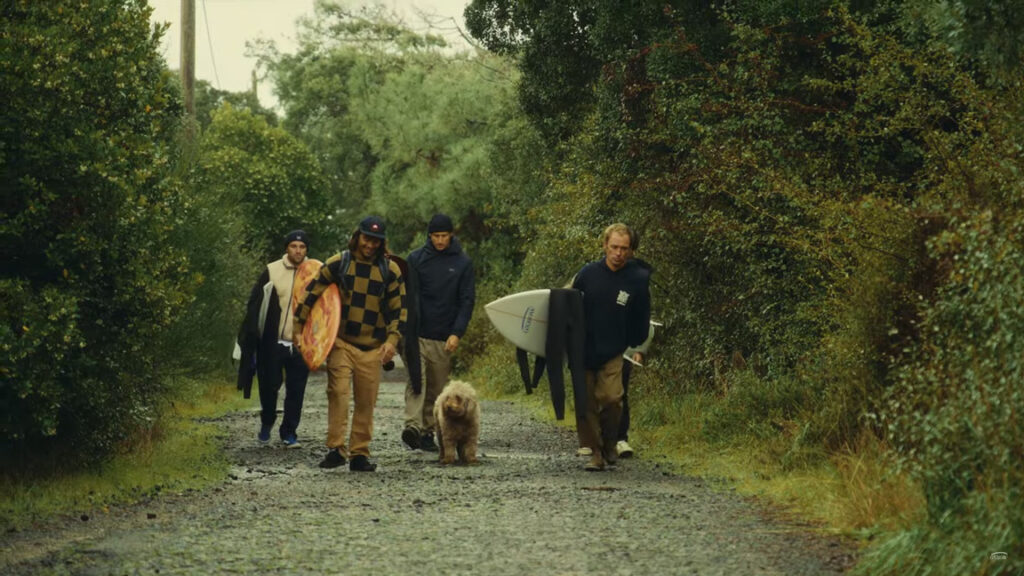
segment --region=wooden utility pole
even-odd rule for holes
[[[183,95],[186,113],[193,118],[195,114],[194,93],[195,69],[195,0],[181,0],[181,76],[183,91]]]
[[[255,68],[251,72],[251,88],[254,100],[258,105],[258,83],[257,74]]]

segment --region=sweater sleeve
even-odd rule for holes
[[[388,284],[385,297],[387,306],[390,312],[387,316],[388,320],[386,341],[397,349],[398,344],[405,327],[408,311],[406,303],[407,294],[404,279],[397,263],[389,261],[389,268],[391,280]]]
[[[643,271],[637,280],[639,287],[633,307],[629,315],[627,333],[627,346],[632,347],[640,346],[648,338],[650,321],[651,303],[649,286],[650,276],[647,271]]]

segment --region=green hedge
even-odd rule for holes
[[[750,436],[813,453],[853,446],[864,432],[884,436],[924,489],[930,511],[928,523],[896,539],[864,566],[880,568],[900,554],[921,560],[921,548],[935,553],[925,561],[896,563],[927,573],[983,573],[988,552],[948,546],[958,529],[1020,558],[1022,414],[1021,375],[1021,200],[1024,196],[1021,117],[1022,85],[988,82],[983,72],[939,43],[908,39],[884,10],[856,18],[840,5],[766,23],[725,16],[731,38],[724,47],[696,43],[685,18],[655,41],[604,63],[590,114],[563,148],[544,209],[533,211],[539,238],[525,262],[521,288],[553,285],[599,253],[595,238],[603,226],[618,219],[638,227],[644,239],[638,255],[654,263],[655,314],[666,322],[655,351],[665,361],[651,364],[669,396],[700,389],[716,399],[700,418],[704,436],[719,443]]]
[[[6,2],[0,46],[0,97],[6,110],[0,123],[3,194],[0,207],[0,258],[4,263],[0,279],[0,298],[4,303],[0,342],[5,357],[0,388],[0,432],[4,457],[45,445],[81,459],[110,451],[153,417],[152,405],[162,386],[153,369],[154,342],[189,296],[183,256],[167,242],[174,222],[168,206],[178,190],[161,185],[180,108],[171,91],[145,3],[134,1],[101,1],[88,4],[65,2]]]

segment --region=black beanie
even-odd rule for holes
[[[292,242],[297,241],[301,242],[306,245],[308,250],[309,244],[308,236],[302,229],[298,229],[288,233],[285,238],[285,242],[286,246],[291,244]]]
[[[452,221],[449,216],[439,213],[433,216],[428,225],[428,234],[439,232],[451,232],[454,230]]]

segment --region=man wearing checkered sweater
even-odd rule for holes
[[[407,317],[405,285],[399,266],[387,259],[385,223],[375,215],[362,220],[349,242],[350,259],[337,254],[328,259],[311,285],[302,304],[297,308],[295,320],[296,342],[314,304],[330,284],[337,284],[343,299],[342,316],[338,337],[327,359],[328,383],[328,422],[327,445],[329,452],[319,466],[323,468],[335,468],[345,463],[348,457],[350,470],[372,472],[377,465],[369,460],[373,425],[373,415],[378,393],[382,365],[392,361]],[[349,444],[346,449],[346,436],[350,395],[355,396]],[[347,260],[347,270],[340,269]]]

